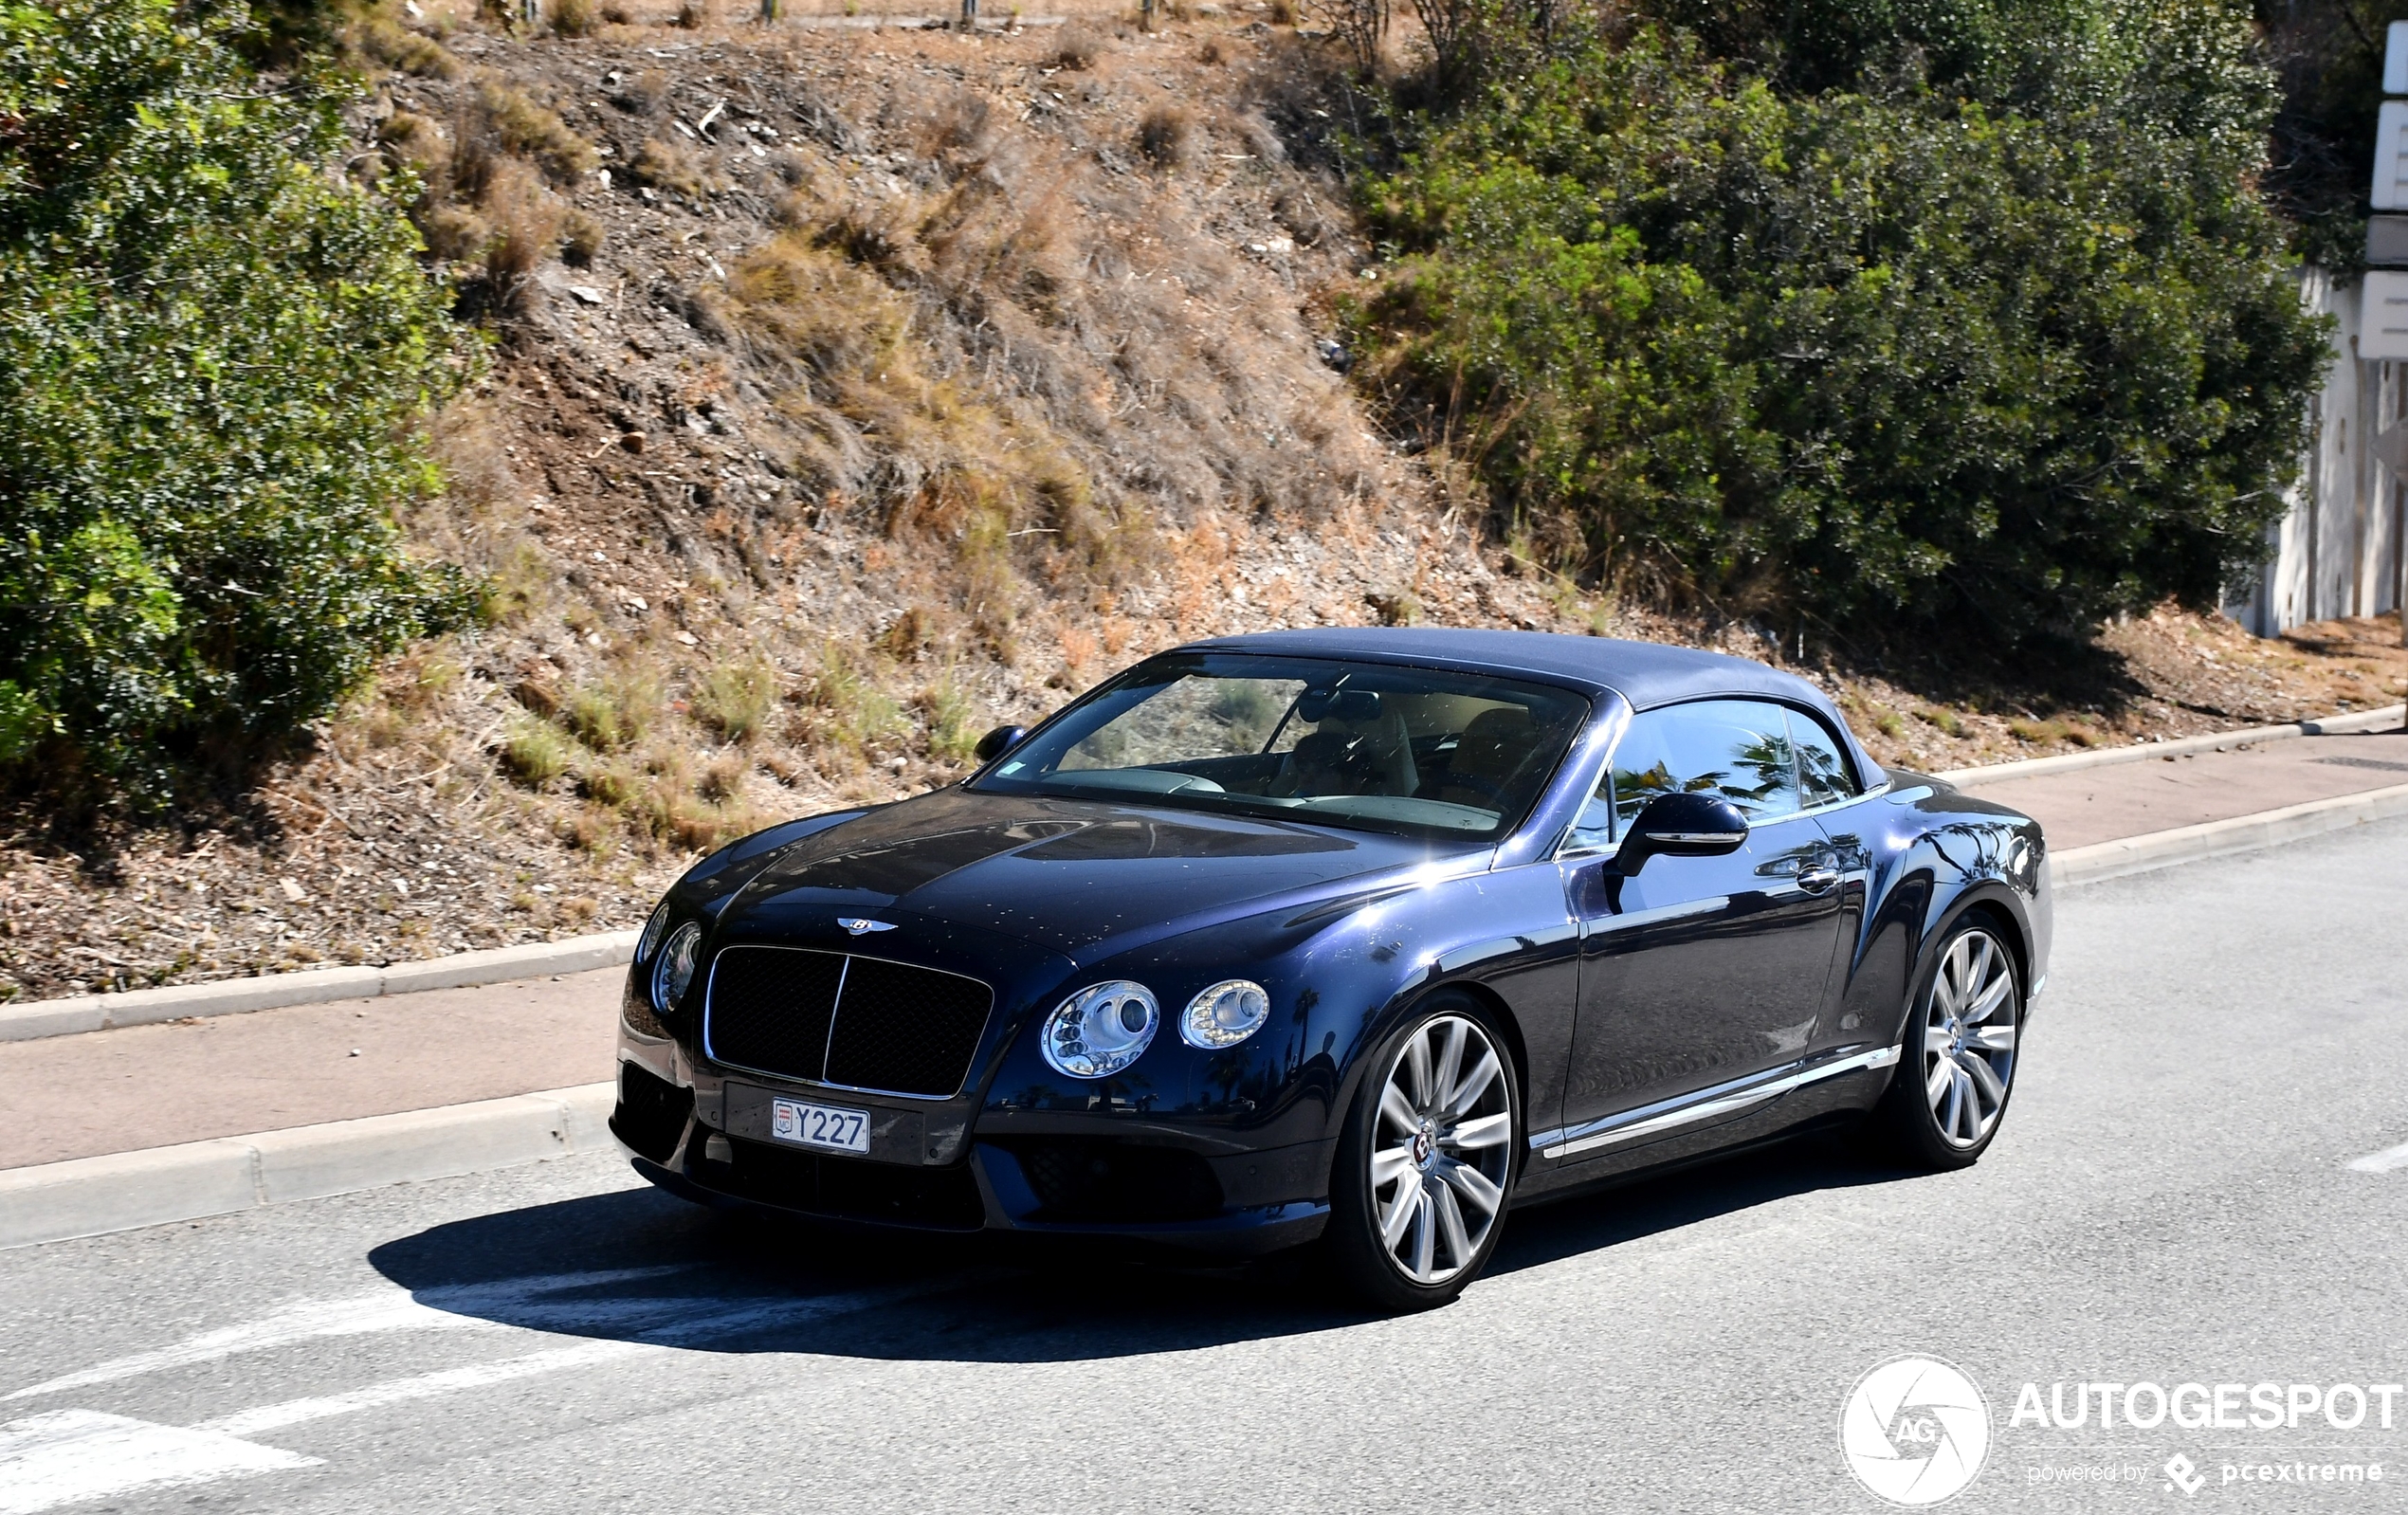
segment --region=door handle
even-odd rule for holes
[[[1807,892],[1817,894],[1827,891],[1839,882],[1841,875],[1837,869],[1827,866],[1819,866],[1802,870],[1797,876],[1796,881],[1798,886]]]

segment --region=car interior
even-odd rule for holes
[[[1340,668],[1295,678],[1228,677],[1200,671],[1144,689],[1050,754],[1030,753],[999,773],[1067,788],[1151,793],[1197,802],[1220,794],[1241,808],[1304,809],[1333,816],[1467,833],[1494,832],[1527,808],[1586,711],[1568,693],[1482,678],[1452,678],[1414,669]]]

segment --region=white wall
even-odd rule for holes
[[[2359,282],[2337,282],[2312,267],[2303,274],[2302,299],[2311,309],[2337,317],[2334,355],[2324,388],[2311,402],[2313,431],[2300,479],[2289,495],[2289,511],[2269,533],[2267,564],[2252,595],[2227,606],[2227,613],[2256,634],[2270,637],[2299,624],[2342,615],[2375,614],[2397,608],[2400,591],[2403,490],[2399,480],[2376,458],[2370,443],[2408,416],[2408,362],[2362,362],[2357,356],[2361,313]]]

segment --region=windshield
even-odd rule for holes
[[[1359,829],[1473,841],[1499,839],[1524,815],[1588,712],[1586,702],[1566,690],[1484,676],[1382,665],[1206,652],[1157,658],[1130,670],[1016,749],[974,786],[981,791],[1073,796],[1142,795],[1152,804],[1279,816]]]

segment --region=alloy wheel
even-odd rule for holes
[[[2019,1006],[2014,965],[2004,945],[1987,930],[1977,927],[1961,933],[1951,943],[1927,994],[1923,1019],[1922,1069],[1926,1097],[1939,1134],[1955,1148],[1971,1148],[1986,1138],[2003,1109],[2015,1070]]]
[[[1382,1251],[1403,1276],[1423,1287],[1444,1283],[1473,1263],[1501,1216],[1512,1157],[1513,1124],[1512,1092],[1506,1063],[1479,1023],[1461,1015],[1441,1014],[1414,1031],[1396,1053],[1382,1085],[1369,1145],[1370,1192]]]

